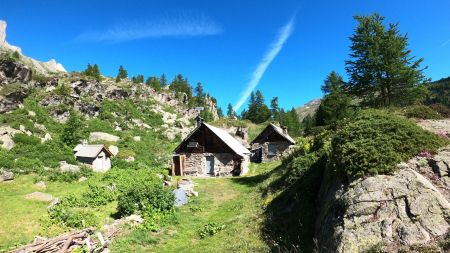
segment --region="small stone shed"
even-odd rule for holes
[[[196,127],[180,144],[174,151],[172,166],[172,175],[189,176],[217,176],[242,175],[247,173],[250,160],[250,156],[251,152],[225,130],[204,123],[202,119],[198,117]]]
[[[78,144],[73,150],[76,159],[80,162],[88,165],[92,167],[93,171],[98,172],[105,172],[111,168],[111,159],[112,153],[102,144],[95,145],[85,144]]]
[[[288,154],[291,148],[296,143],[291,136],[289,136],[287,128],[278,126],[273,123],[271,123],[249,144],[251,145],[252,159],[251,157],[252,162],[258,163],[271,161],[280,159],[284,155]]]

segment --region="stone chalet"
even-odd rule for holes
[[[289,153],[290,149],[295,145],[295,141],[293,139],[288,133],[287,128],[278,126],[273,123],[271,123],[250,143],[252,152],[252,162],[258,163],[271,161],[280,159],[283,156]]]
[[[212,126],[206,123],[199,117],[197,117],[197,123],[196,127],[180,144],[174,151],[172,166],[172,175],[189,176],[217,176],[242,175],[247,173],[250,160],[250,156],[251,152],[225,130]]]

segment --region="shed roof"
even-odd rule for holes
[[[99,153],[103,150],[111,156],[112,154],[103,144],[99,144],[93,145],[86,144],[86,145],[77,145],[74,151],[76,151],[75,156],[78,157],[84,157],[93,158],[97,157]]]

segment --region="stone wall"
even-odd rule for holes
[[[262,157],[261,162],[268,162],[276,160],[279,160],[290,152],[290,148],[291,144],[287,142],[267,142],[262,144],[258,143],[254,143],[251,148],[254,149],[261,147],[262,149]],[[271,145],[275,145],[277,150],[276,154],[274,155],[270,155],[269,152],[269,144]]]
[[[206,162],[206,156],[215,156],[214,165],[214,176],[225,176],[230,175],[234,168],[233,154],[227,153],[186,153],[186,162],[184,170],[184,175],[196,176],[207,175],[205,172]]]

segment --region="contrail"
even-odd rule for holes
[[[286,25],[281,28],[278,37],[274,43],[270,47],[252,74],[252,78],[247,84],[245,90],[241,94],[241,96],[233,108],[236,111],[242,106],[255,88],[258,84],[260,80],[270,64],[275,58],[281,50],[289,37],[293,31],[295,19],[295,14]]]

